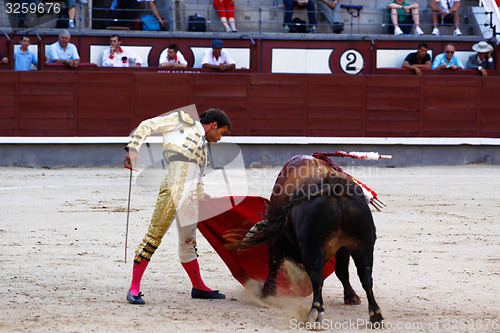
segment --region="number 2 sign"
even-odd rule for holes
[[[352,49],[348,49],[343,52],[340,58],[340,66],[344,73],[348,74],[355,75],[361,72],[364,66],[364,59],[362,55],[359,51]]]

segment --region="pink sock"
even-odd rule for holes
[[[199,265],[197,259],[195,259],[191,261],[186,263],[181,263],[184,269],[188,275],[192,283],[193,288],[206,291],[211,291],[211,289],[206,286],[203,281],[200,274],[199,269]]]
[[[140,291],[140,283],[145,270],[148,265],[149,261],[142,258],[140,263],[138,263],[134,261],[133,270],[133,274],[132,281],[130,289],[130,293],[135,296],[138,296]]]

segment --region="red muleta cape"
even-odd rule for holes
[[[269,257],[266,245],[255,247],[238,252],[237,250],[229,250],[224,246],[229,243],[223,236],[234,231],[249,231],[253,225],[262,220],[269,201],[264,198],[256,196],[249,197],[235,197],[232,202],[239,202],[228,210],[227,205],[230,198],[226,197],[205,199],[199,201],[200,220],[204,216],[211,216],[198,224],[198,228],[203,235],[215,250],[227,266],[235,278],[244,286],[251,279],[264,283],[268,274],[268,263]],[[279,296],[306,296],[312,294],[312,288],[309,277],[304,273],[298,278],[283,265],[278,273],[277,282],[277,292]],[[325,278],[334,272],[335,266],[334,257],[324,266],[323,277]]]

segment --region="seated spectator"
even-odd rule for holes
[[[0,61],[1,63],[8,64],[9,62],[9,61],[8,57],[1,57],[0,55],[1,60]]]
[[[137,14],[138,4],[137,0],[116,0],[116,6],[113,2],[111,12],[107,25],[112,26],[121,26],[126,27],[132,30],[135,28],[135,21]]]
[[[486,42],[482,40],[481,42],[474,44],[472,48],[477,53],[469,56],[466,66],[467,69],[475,69],[480,71],[483,76],[487,76],[486,69],[495,69],[495,64],[492,57],[493,47]]]
[[[161,29],[164,29],[165,27],[164,22],[162,18],[159,13],[155,4],[155,0],[136,0],[140,3],[142,3],[146,2],[148,6],[148,7],[152,13],[158,20],[160,24]]]
[[[427,43],[423,42],[418,45],[417,52],[412,53],[408,54],[404,61],[403,60],[402,68],[407,68],[413,70],[418,75],[422,75],[421,68],[431,69],[432,65],[430,55],[426,52],[428,52],[428,48]]]
[[[159,63],[160,68],[183,68],[187,67],[187,62],[176,44],[170,44],[168,48],[161,53]]]
[[[20,6],[21,4],[21,9],[18,14],[18,27],[23,28],[27,28],[26,20],[26,16],[27,12],[35,12],[38,17],[44,16],[45,12],[41,11],[39,6],[47,0],[39,0],[41,1],[33,0],[19,0]],[[65,0],[68,8],[68,17],[69,19],[68,24],[68,28],[73,29],[75,28],[75,22],[74,20],[76,11],[75,0],[69,0]],[[87,0],[78,0],[83,6],[89,1]],[[30,7],[33,8],[33,6],[37,6],[37,10],[31,10]],[[27,11],[23,10],[23,6],[28,9]]]
[[[62,63],[72,68],[77,68],[80,62],[80,58],[77,49],[75,45],[69,42],[71,37],[70,33],[66,30],[65,30],[59,34],[59,41],[50,45],[48,59],[49,57],[48,63]]]
[[[75,15],[76,11],[75,0],[66,0],[66,1],[68,8],[68,15],[69,19],[68,26],[69,29],[75,29]]]
[[[448,23],[453,23],[455,27],[454,34],[456,36],[461,36],[462,34],[459,28],[459,18],[460,0],[431,0],[430,6],[433,12],[432,18],[433,20],[433,27],[432,35],[439,35],[440,33],[438,26],[439,18],[441,18],[441,22]]]
[[[325,17],[328,21],[332,29],[333,33],[340,34],[344,29],[344,24],[341,20],[341,15],[340,10],[341,8],[339,4],[339,0],[320,0],[317,2],[317,6],[320,11]]]
[[[222,40],[213,40],[212,43],[212,49],[206,50],[203,55],[202,64],[202,68],[210,68],[222,71],[231,70],[235,68],[235,61],[230,57],[228,53],[222,50],[224,44]]]
[[[423,32],[419,26],[419,3],[414,3],[404,2],[404,0],[393,0],[386,5],[388,17],[393,26],[389,26],[389,32],[395,35],[401,35],[404,33],[408,34],[410,32],[412,23],[415,27],[414,32],[415,35],[422,35]]]
[[[25,35],[21,37],[20,44],[20,48],[14,51],[14,70],[30,71],[32,63],[35,66],[37,63],[37,59],[35,55],[31,51],[27,50],[30,45],[30,39],[29,35]]]
[[[138,4],[141,3],[147,2],[148,6],[152,13],[158,20],[160,24],[161,28],[164,28],[164,22],[159,13],[155,4],[154,0],[116,0],[117,2],[109,18],[108,25],[113,26],[122,26],[127,27],[131,30],[135,29],[135,22],[139,8]]]
[[[283,32],[290,32],[290,27],[292,24],[292,18],[294,7],[297,7],[302,9],[306,9],[308,13],[309,27],[309,33],[316,33],[317,31],[316,25],[317,23],[316,19],[315,4],[313,0],[283,0],[285,8],[284,23],[283,22],[284,27]]]
[[[102,66],[107,67],[127,67],[134,66],[141,67],[142,59],[132,51],[128,49],[121,46],[121,36],[115,34],[110,37],[110,48],[104,50],[102,56]]]
[[[213,3],[214,8],[216,9],[219,15],[221,23],[224,27],[227,32],[237,32],[235,23],[234,14],[235,7],[234,0],[214,0]]]
[[[26,28],[27,27],[26,20],[26,12],[23,12],[23,10],[20,10],[18,14],[18,27],[22,28]],[[36,0],[19,0],[19,4],[21,5],[21,9],[25,4],[29,6],[31,3],[36,4]]]
[[[447,44],[445,48],[445,52],[436,56],[434,61],[432,65],[432,69],[449,69],[456,70],[463,69],[464,66],[459,58],[455,54],[454,56],[455,50],[455,46],[452,44]]]

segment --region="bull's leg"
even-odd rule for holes
[[[268,296],[276,296],[276,282],[277,274],[281,266],[284,258],[270,252],[269,265],[269,270],[268,275],[262,289],[261,294],[261,298],[264,298]]]
[[[302,254],[304,267],[310,278],[313,290],[313,301],[308,320],[311,322],[321,322],[324,318],[324,305],[322,297],[323,278],[324,260],[323,262],[324,254],[320,249],[305,249]]]
[[[352,256],[357,268],[357,272],[360,279],[362,285],[366,293],[369,307],[370,323],[381,323],[383,319],[380,309],[374,298],[373,291],[372,269],[373,265],[373,244],[372,246],[364,247],[351,252],[351,256]]]
[[[335,256],[335,273],[338,278],[341,282],[343,286],[344,290],[344,300],[345,304],[349,304],[353,305],[362,303],[359,297],[355,292],[352,287],[349,280],[349,273],[348,268],[350,255],[348,251],[345,247],[341,247],[337,252]]]

